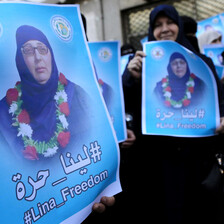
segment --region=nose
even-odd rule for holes
[[[181,66],[181,62],[177,62],[177,67],[179,68]]]
[[[40,60],[41,58],[41,56],[37,49],[35,47],[34,52],[34,56],[36,60]]]
[[[165,23],[163,23],[162,26],[162,32],[167,32],[168,30],[168,25]]]

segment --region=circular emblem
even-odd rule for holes
[[[152,49],[151,53],[153,58],[156,59],[161,59],[164,55],[164,50],[160,47],[156,47]]]
[[[208,56],[212,58],[214,57],[214,53],[212,51],[208,51]]]
[[[100,49],[98,53],[98,55],[100,59],[101,60],[105,62],[107,62],[111,59],[112,55],[112,51],[108,48],[106,47],[104,47]]]
[[[61,16],[53,16],[51,20],[51,24],[54,31],[59,38],[64,41],[70,41],[72,38],[72,27],[68,20]]]
[[[212,23],[217,24],[219,23],[219,19],[218,18],[214,18],[212,21]]]

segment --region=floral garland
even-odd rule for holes
[[[186,90],[184,96],[181,100],[177,101],[171,99],[172,95],[172,90],[170,86],[169,85],[169,79],[167,75],[167,77],[162,79],[163,94],[165,98],[165,102],[164,102],[167,107],[181,108],[182,106],[186,106],[185,107],[189,105],[191,101],[191,95],[194,91],[194,88],[195,84],[194,80],[196,77],[193,73],[189,76],[189,80],[186,83]]]
[[[22,136],[22,141],[23,139],[25,149],[23,150],[23,154],[26,159],[33,160],[39,160],[38,154],[42,154],[45,157],[51,157],[56,154],[59,147],[60,146],[64,148],[69,143],[70,137],[70,133],[68,130],[68,124],[66,117],[70,114],[69,106],[67,102],[67,95],[64,88],[67,84],[67,80],[64,75],[60,72],[57,90],[54,99],[56,103],[56,119],[57,121],[55,134],[48,142],[36,140],[32,139],[33,131],[32,127],[30,125],[30,118],[29,114],[26,110],[22,108],[23,101],[21,99],[22,94],[21,87],[21,83],[17,82],[14,88],[9,89],[6,94],[6,99],[9,106],[9,113],[12,114],[12,119],[13,121],[12,126],[17,127],[18,132],[17,137]]]

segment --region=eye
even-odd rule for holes
[[[161,26],[162,24],[163,23],[156,22],[154,26],[154,28],[157,28]]]
[[[168,25],[174,24],[174,21],[170,19],[168,19],[167,22]]]
[[[27,55],[32,55],[34,50],[32,46],[30,45],[26,45],[28,46],[24,46],[22,49],[24,54]]]
[[[40,54],[44,55],[48,53],[48,48],[46,46],[42,45],[38,46],[37,48]]]

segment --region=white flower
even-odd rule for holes
[[[172,106],[175,108],[181,108],[182,107],[182,103],[178,103]]]
[[[167,91],[164,93],[164,96],[170,98],[171,96],[171,92]]]
[[[56,146],[52,148],[48,148],[46,152],[43,153],[44,157],[50,157],[54,156],[57,152],[58,147]]]
[[[11,112],[13,116],[15,112],[18,108],[18,107],[17,103],[13,102],[10,106],[9,111],[10,114]]]
[[[189,81],[185,84],[188,86],[190,86],[194,87],[195,86],[195,82],[192,80],[193,81]]]
[[[67,129],[69,124],[68,123],[66,118],[64,114],[63,115],[59,115],[59,119],[62,124],[64,129]]]
[[[188,90],[186,93],[188,99],[191,99],[191,94]]]
[[[162,86],[164,89],[167,85],[166,81],[165,83],[162,83]]]
[[[103,90],[102,86],[99,85],[101,95],[102,93],[103,95]]]
[[[63,90],[60,91],[56,92],[56,96],[55,94],[54,98],[57,102],[60,98],[62,98],[64,102],[67,102],[67,95],[65,91]]]
[[[32,138],[33,131],[30,125],[24,123],[20,123],[19,126],[18,131],[19,129],[18,135],[17,133],[18,138],[21,134],[23,138],[25,136],[26,136],[30,138]]]

